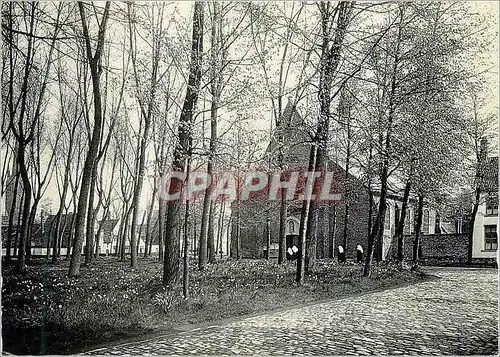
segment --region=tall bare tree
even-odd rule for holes
[[[317,148],[317,154],[315,155],[314,170],[316,172],[326,171],[329,130],[331,114],[330,109],[333,96],[332,93],[332,86],[336,72],[340,62],[344,39],[351,20],[354,3],[350,2],[341,1],[334,5],[331,3],[317,3],[320,15],[321,29],[321,53],[319,61],[319,79],[318,100],[320,109],[318,122],[314,141]],[[317,232],[319,212],[319,206],[317,202],[306,202],[305,205],[311,205],[308,212],[307,227],[306,252],[305,271],[311,270],[315,269]]]
[[[193,25],[191,45],[191,57],[187,91],[180,116],[178,131],[178,142],[175,148],[172,166],[172,171],[182,172],[186,171],[188,157],[191,155],[193,116],[197,104],[202,72],[201,72],[203,45],[203,21],[204,15],[203,2],[196,1],[194,6]],[[179,215],[181,207],[181,202],[171,200],[167,202],[167,214],[165,224],[165,254],[164,259],[163,282],[163,286],[169,286],[177,282],[179,267],[179,238],[176,233],[179,222]],[[170,190],[177,193],[185,183],[179,180],[171,180],[170,186]]]
[[[9,39],[12,46],[14,45],[13,32],[26,36],[26,52],[23,56],[24,60],[16,59],[11,49],[9,53],[9,110],[10,114],[8,128],[13,135],[16,143],[18,168],[23,188],[23,202],[21,224],[19,235],[19,247],[16,271],[22,273],[25,269],[26,253],[30,230],[29,221],[32,216],[32,211],[31,201],[33,189],[30,179],[28,163],[30,150],[35,150],[31,146],[40,126],[40,122],[44,109],[46,89],[48,84],[55,44],[61,25],[62,5],[58,7],[52,37],[49,37],[49,48],[43,63],[37,63],[36,54],[37,44],[40,40],[36,33],[38,23],[37,18],[41,10],[37,2],[28,4],[20,4],[19,8],[23,11],[26,21],[26,31],[19,31],[13,28],[14,25],[12,19],[15,9],[15,5],[9,6]],[[22,71],[19,91],[19,95],[15,97],[14,88],[15,66]]]
[[[132,61],[132,65],[136,88],[136,98],[139,104],[142,132],[139,134],[141,138],[135,169],[134,193],[132,203],[131,247],[137,246],[137,229],[136,229],[139,205],[139,201],[142,190],[145,166],[146,150],[148,144],[150,131],[157,88],[159,62],[160,62],[161,47],[163,32],[163,16],[165,4],[161,4],[157,6],[148,7],[148,12],[151,7],[152,14],[150,18],[151,22],[152,37],[151,42],[151,76],[146,91],[139,77],[136,55],[137,49],[136,18],[133,5],[128,4],[129,32],[130,50]],[[137,267],[137,253],[135,249],[131,249],[131,267]]]
[[[73,250],[70,263],[69,272],[69,277],[78,277],[80,270],[80,263],[81,253],[84,237],[84,223],[87,210],[89,194],[93,168],[98,154],[100,142],[103,118],[102,117],[102,106],[100,82],[100,78],[102,71],[100,65],[105,39],[106,27],[111,3],[107,0],[99,26],[95,52],[93,52],[91,40],[84,3],[80,2],[78,3],[86,50],[86,55],[91,74],[94,105],[94,119],[92,137],[85,161],[82,178],[78,203],[78,211],[76,212],[75,231]]]

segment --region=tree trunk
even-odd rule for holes
[[[199,248],[198,261],[198,270],[204,270],[206,266],[207,260],[208,242],[207,238],[208,232],[209,210],[210,202],[209,196],[211,192],[211,188],[206,188],[203,203],[201,221]],[[212,164],[211,166],[210,160],[207,169],[207,174],[210,174]]]
[[[207,241],[209,261],[211,263],[215,263],[215,260],[216,254],[214,241],[215,237],[214,224],[215,214],[214,209],[214,205],[213,200],[210,204],[209,215],[208,232]]]
[[[128,206],[128,203],[126,207],[127,207],[126,212],[124,217],[124,221],[122,235],[120,253],[120,261],[124,262],[126,259],[126,245],[128,233],[129,220],[131,211],[131,207]],[[132,246],[130,245],[129,244],[130,250],[132,250]]]
[[[150,248],[151,238],[152,240],[151,233],[151,221],[154,204],[157,192],[157,189],[155,184],[150,205],[147,216],[146,228],[145,249],[144,253],[144,257],[146,257],[151,254]]]
[[[271,226],[269,212],[267,216],[266,227],[266,259],[269,261],[271,257],[270,258],[271,240]]]
[[[307,204],[309,205],[307,222],[306,235],[306,245],[305,268],[305,272],[314,271],[315,267],[317,247],[317,237],[319,213],[319,208],[315,202],[312,201]],[[320,148],[318,151],[316,159],[318,159]],[[314,185],[313,188],[314,191]]]
[[[368,191],[368,228],[367,226],[368,238],[371,234],[373,215],[374,199],[374,195],[372,187],[372,170],[373,148],[373,144],[371,140],[370,141],[369,149],[368,170],[369,170],[368,175],[367,189]]]
[[[53,240],[53,242],[52,263],[56,263],[57,261],[58,256],[57,252],[58,242],[62,240],[62,238],[60,235],[60,227],[63,204],[63,202],[61,199],[61,203],[58,211],[55,218],[56,219],[55,228],[55,232]]]
[[[211,30],[212,56],[211,61],[211,101],[210,116],[211,130],[209,146],[209,154],[207,168],[207,175],[212,178],[214,163],[217,147],[217,122],[218,108],[221,90],[222,64],[219,58],[223,51],[221,47],[220,39],[221,35],[218,26],[220,22],[220,5],[217,1],[213,1],[213,16]],[[213,235],[207,239],[207,234],[210,235],[209,228],[209,220],[213,220],[213,213],[210,213],[214,207],[209,203],[213,185],[209,185],[205,191],[201,224],[200,239],[199,270],[204,270],[207,260],[207,249],[210,251],[210,239],[213,246]],[[214,261],[215,257],[215,252],[209,252],[209,261]]]
[[[151,236],[150,235],[149,245],[148,252],[148,256],[151,257],[152,250],[152,246],[153,240]]]
[[[16,145],[14,149],[13,166],[12,172],[15,173],[15,186],[14,186],[12,203],[10,208],[8,225],[7,236],[7,241],[6,262],[11,262],[11,247],[14,218],[16,211],[17,198],[20,175],[18,167],[18,159],[17,155],[19,142],[16,137]],[[13,8],[13,4],[10,2],[8,15],[10,32],[9,30],[9,43],[11,44],[9,47],[9,73],[10,77],[9,84],[9,90],[10,94],[9,99],[9,115],[12,122],[15,116],[14,107],[14,73],[13,42],[14,44],[13,35],[13,16],[12,12]],[[16,253],[17,247],[17,239],[19,228],[19,223],[16,226],[16,233],[14,248],[14,253]],[[18,212],[18,222],[20,216],[20,212]],[[21,207],[20,203],[19,207]]]
[[[305,267],[307,243],[306,231],[309,217],[309,212],[311,204],[311,195],[313,191],[314,185],[313,179],[308,179],[306,185],[304,196],[305,200],[303,203],[301,213],[301,219],[299,229],[299,249],[297,262],[296,277],[296,281],[299,285],[303,284],[304,280]],[[310,151],[309,164],[308,171],[313,172],[316,165],[316,161],[317,149],[315,145],[312,145]]]
[[[55,227],[55,222],[53,218],[49,226],[49,231],[47,237],[48,242],[50,242],[50,238],[55,231],[54,229]],[[49,256],[46,256],[47,260],[49,259]],[[54,240],[57,240],[56,236],[55,238],[54,236]]]
[[[371,265],[373,257],[373,253],[375,244],[379,244],[382,242],[383,236],[385,217],[387,206],[386,197],[387,199],[388,181],[389,159],[388,155],[390,148],[391,139],[394,108],[392,101],[393,96],[391,96],[391,100],[388,119],[388,127],[386,136],[385,151],[385,157],[382,165],[381,180],[381,189],[379,206],[373,227],[369,235],[367,250],[363,274],[365,276],[370,276],[371,272]],[[395,78],[393,78],[392,85],[392,94],[394,94],[395,88]]]
[[[197,255],[198,244],[197,239],[198,239],[197,234],[197,229],[198,231],[197,224],[197,219],[195,218],[192,225],[193,231],[191,236],[192,238],[191,246],[193,257],[196,260],[198,256]],[[194,216],[196,216],[196,202],[192,202],[192,209],[194,213]]]
[[[411,187],[411,181],[412,180],[408,179],[405,186],[401,211],[396,233],[397,239],[397,261],[402,262],[404,258],[403,250],[404,244],[404,228],[409,198],[410,191]]]
[[[121,218],[120,219],[120,224],[119,224],[117,240],[115,256],[117,257],[121,256],[121,246],[123,230],[124,218],[126,210],[127,209],[123,206],[120,213]]]
[[[231,238],[230,240],[231,235],[230,232],[232,224],[233,215],[233,211],[231,210],[229,219],[227,227],[226,236],[227,237],[226,242],[227,256],[230,257],[232,256],[231,245]]]
[[[106,208],[103,214],[103,216],[100,224],[96,233],[95,238],[96,246],[94,254],[95,254],[94,258],[98,258],[100,254],[99,249],[100,243],[100,239],[104,224],[108,219],[109,215],[109,208]]]
[[[7,232],[6,253],[6,262],[11,262],[11,255],[12,237],[14,221],[14,216],[16,212],[16,208],[18,191],[18,187],[19,183],[20,175],[19,171],[17,169],[17,162],[16,165],[16,174],[14,184],[13,197],[12,202],[9,213],[8,228]]]
[[[348,230],[349,210],[349,204],[346,200],[345,207],[344,221],[343,228],[343,246],[344,250],[346,253],[347,255],[347,240]]]
[[[329,213],[328,206],[324,205],[320,209],[320,219],[321,225],[318,229],[317,253],[317,257],[324,259],[327,255],[327,246],[329,238],[329,234],[330,230],[329,227],[330,223],[329,218]]]
[[[136,249],[136,253],[139,254],[140,250],[140,243],[144,226],[145,221],[147,213],[148,212],[144,211],[141,222],[139,228],[136,233],[138,238],[137,240]],[[146,251],[147,247],[145,244],[145,249]]]
[[[132,212],[131,235],[131,247],[135,247],[138,241],[136,228],[138,217],[139,201],[142,190],[143,182],[144,178],[145,160],[146,149],[150,125],[151,123],[151,118],[147,118],[145,121],[145,126],[143,135],[141,141],[139,162],[138,165],[138,174],[137,179],[134,186],[134,194],[132,204],[133,209]],[[131,267],[136,269],[137,265],[137,252],[135,249],[131,249]]]
[[[242,255],[241,250],[241,220],[240,207],[239,196],[237,199],[237,208],[236,223],[237,227],[236,228],[236,258],[237,260],[241,259]]]
[[[21,228],[19,232],[19,248],[17,256],[16,269],[16,273],[25,273],[26,258],[26,240],[28,232],[28,225],[29,213],[31,202],[32,188],[29,179],[25,156],[26,152],[26,145],[33,139],[25,138],[23,127],[25,118],[26,106],[26,102],[28,94],[28,79],[33,59],[32,55],[35,12],[37,4],[33,3],[31,8],[30,21],[30,35],[28,38],[28,45],[26,57],[26,61],[24,71],[24,76],[21,90],[22,92],[22,98],[18,123],[19,129],[18,133],[14,132],[18,146],[17,148],[18,152],[17,156],[19,173],[22,178],[24,199],[21,222]],[[13,96],[13,79],[12,77],[9,84],[11,93]],[[13,108],[10,108],[11,115],[14,115]],[[10,65],[12,70],[13,64],[11,59]],[[11,22],[11,33],[12,35],[12,20]],[[11,118],[12,122],[15,118]],[[32,130],[30,134],[34,134]],[[10,11],[13,9],[10,6]]]
[[[57,253],[57,258],[60,258],[61,254],[62,243],[63,241],[64,233],[66,230],[67,225],[67,221],[66,218],[65,218],[63,225],[61,231],[62,229],[62,233],[60,237],[58,242]],[[67,217],[67,210],[65,210],[65,217],[66,217]]]
[[[286,260],[286,226],[287,210],[288,210],[285,191],[283,189],[281,193],[280,212],[279,240],[278,264],[283,264]],[[270,241],[270,232],[268,240]]]
[[[139,94],[137,97],[141,111],[141,123],[144,119],[144,129],[141,133],[141,138],[139,150],[139,157],[136,163],[136,176],[134,182],[134,188],[132,204],[133,209],[132,213],[131,232],[131,248],[139,245],[140,240],[137,236],[137,229],[139,202],[143,186],[147,144],[148,146],[149,134],[152,120],[153,106],[155,99],[158,66],[159,60],[159,44],[157,39],[153,37],[152,64],[150,87],[150,96],[147,107]],[[128,4],[129,18],[130,36],[129,36],[131,56],[136,84],[139,89],[139,82],[136,61],[135,51],[133,39],[135,28],[133,25],[131,14],[132,5]],[[136,269],[138,251],[135,249],[131,249],[131,267]],[[147,249],[147,245],[145,245],[145,252]]]
[[[28,223],[28,230],[26,240],[26,261],[29,262],[31,258],[31,253],[33,234],[34,223],[36,218],[36,214],[41,197],[42,196],[38,196],[34,198],[34,201],[30,211]],[[40,231],[42,230],[42,226],[40,226]],[[42,221],[41,219],[41,223],[43,223]]]
[[[345,210],[344,213],[344,222],[343,239],[342,244],[344,248],[345,255],[348,256],[347,245],[347,236],[349,225],[349,203],[350,195],[349,176],[349,172],[351,161],[351,142],[352,138],[351,125],[351,108],[350,103],[346,103],[347,98],[346,97],[346,90],[344,90],[340,99],[339,111],[347,123],[347,149],[345,161],[344,191]]]
[[[420,235],[421,230],[423,214],[423,207],[424,203],[423,199],[423,195],[419,193],[418,196],[418,209],[416,225],[415,230],[415,238],[413,244],[413,261],[416,262],[419,260],[421,254],[420,253],[420,243],[421,233]]]
[[[381,190],[380,201],[377,215],[373,226],[369,235],[367,249],[363,274],[365,276],[370,276],[371,272],[371,265],[373,257],[374,246],[379,243],[383,236],[385,217],[387,205],[386,201],[387,191],[388,162],[389,160],[385,160],[382,171],[381,181],[382,185]]]
[[[369,207],[368,208],[368,230],[367,228],[368,235],[368,237],[371,233],[373,222],[373,217],[374,199],[374,195],[373,190],[371,187],[371,183],[369,183],[368,186],[368,202]]]
[[[70,227],[70,233],[68,236],[67,245],[66,260],[70,260],[71,254],[71,249],[74,236],[74,232],[76,219],[76,215],[75,214],[76,210],[75,208],[72,214],[71,222]],[[73,198],[74,203],[76,202],[75,198]],[[75,203],[74,205],[76,209],[76,206],[76,204]]]
[[[480,148],[476,155],[477,164],[475,176],[475,192],[472,212],[470,220],[468,226],[469,229],[468,234],[468,250],[467,261],[469,264],[472,263],[473,237],[475,221],[479,206],[480,202],[481,194],[484,184],[484,173],[486,168],[487,150],[487,141],[483,138],[482,138],[479,146]]]
[[[479,206],[481,193],[481,189],[478,185],[475,190],[474,200],[473,205],[473,207],[470,220],[468,226],[469,224],[468,239],[468,250],[467,261],[469,264],[472,263],[473,241],[473,237],[475,221]]]
[[[222,259],[222,250],[223,252],[222,245],[223,225],[223,218],[225,203],[225,201],[223,201],[220,206],[220,210],[218,218],[217,233],[217,253],[220,254],[220,258]]]
[[[26,266],[26,239],[28,235],[28,223],[30,212],[31,201],[32,191],[31,184],[28,175],[27,169],[25,165],[25,149],[24,144],[22,141],[19,145],[18,157],[19,159],[19,169],[23,184],[24,198],[22,216],[20,233],[19,238],[19,248],[16,267],[16,273],[24,273]]]
[[[203,48],[203,3],[200,1],[196,1],[194,7],[193,29],[192,36],[191,59],[190,70],[186,95],[183,105],[179,121],[178,134],[179,140],[174,150],[174,158],[172,164],[172,170],[179,172],[186,172],[187,160],[191,154],[193,114],[198,100],[198,95],[201,79],[201,64]],[[165,239],[166,243],[164,259],[163,282],[163,286],[170,286],[176,283],[178,279],[179,263],[179,236],[175,234],[178,222],[181,205],[180,201],[168,201],[168,210],[165,225]],[[177,180],[171,180],[170,188],[174,189],[170,192],[179,192],[183,184]]]
[[[19,250],[19,245],[18,245],[20,234],[20,230],[22,219],[22,213],[21,208],[24,207],[24,190],[22,190],[21,193],[20,205],[19,206],[20,210],[17,216],[17,220],[15,237],[14,244],[14,255],[17,259],[18,258]]]
[[[54,238],[51,233],[52,233],[52,227],[49,229],[49,233],[47,237],[46,248],[46,255],[45,257],[47,261],[50,259],[50,248],[51,238],[55,239],[54,240],[58,239],[54,236]],[[54,219],[51,221],[54,222]],[[52,226],[52,222],[51,225]]]
[[[391,85],[389,97],[389,108],[387,128],[385,143],[385,149],[383,153],[384,160],[383,160],[380,180],[381,184],[381,189],[379,206],[376,218],[372,229],[368,238],[368,243],[364,267],[363,276],[367,277],[371,275],[371,267],[373,256],[374,244],[382,243],[385,217],[387,206],[386,198],[387,198],[389,167],[389,155],[391,147],[392,134],[395,108],[396,77],[399,61],[400,46],[402,34],[402,23],[400,22],[399,26],[395,51],[395,55],[391,77]],[[402,11],[399,15],[403,16]]]
[[[330,110],[332,99],[331,94],[332,86],[332,82],[339,64],[341,56],[341,51],[347,27],[350,21],[351,13],[353,4],[346,2],[339,2],[334,13],[338,13],[336,20],[336,26],[333,31],[332,22],[335,21],[329,9],[330,3],[321,3],[320,8],[322,35],[321,53],[319,67],[319,82],[318,99],[320,107],[319,120],[316,132],[315,141],[318,146],[315,163],[314,172],[326,172],[329,130],[329,124],[331,115]],[[318,202],[310,202],[309,215],[307,229],[307,242],[306,271],[314,270],[316,258],[316,246],[318,222],[319,206]],[[330,43],[333,37],[333,43],[330,47]]]
[[[164,212],[165,206],[164,202],[162,198],[159,198],[158,225],[159,223],[158,230],[158,246],[159,244],[158,253],[159,253],[158,258],[160,262],[163,261],[163,257],[164,235],[164,216],[165,216]]]
[[[102,231],[101,226],[102,228],[103,222],[100,223],[98,230],[95,235],[94,239],[95,245],[95,249],[93,249],[93,251],[94,259],[98,259],[101,253],[99,249],[100,247],[100,238]],[[105,221],[105,218],[103,218],[103,221]]]
[[[164,260],[163,281],[163,285],[167,287],[177,283],[179,270],[179,246],[180,244],[177,230],[179,223],[179,216],[181,205],[177,202],[169,201],[167,204],[167,209],[165,225],[165,245]],[[180,185],[170,185],[177,189],[173,192],[178,192],[180,189]]]
[[[126,237],[128,221],[127,213],[128,214],[127,212],[126,214],[123,218],[124,222],[123,222],[120,240],[119,257],[120,262],[124,262],[126,257],[126,243],[127,235]],[[127,211],[128,213],[128,208]]]
[[[84,224],[88,200],[91,181],[92,169],[95,163],[99,148],[102,126],[102,102],[100,84],[100,62],[105,38],[104,38],[110,5],[110,1],[106,1],[104,14],[99,27],[99,36],[95,55],[92,54],[91,46],[91,42],[88,31],[84,6],[82,2],[78,3],[83,30],[83,34],[85,38],[87,57],[91,71],[94,105],[94,123],[92,137],[85,161],[81,182],[80,192],[78,202],[78,210],[76,214],[74,245],[73,252],[71,258],[69,272],[69,277],[78,277],[80,270],[80,265],[81,253],[84,236]]]
[[[190,208],[189,200],[187,200],[185,209],[183,233],[183,296],[185,300],[189,300],[189,231],[190,233],[189,224],[189,206]],[[188,159],[187,168],[188,175],[189,175],[190,163],[190,159]]]
[[[332,259],[335,258],[335,242],[337,223],[337,214],[336,205],[331,205],[329,208],[329,217],[330,215],[329,222],[330,220],[329,229],[329,235],[330,237],[328,245],[328,257]]]
[[[89,190],[89,199],[87,211],[86,238],[85,261],[85,265],[89,264],[92,260],[93,256],[93,248],[94,226],[95,221],[94,218],[94,205],[95,187],[97,179],[97,168],[95,163],[92,168],[91,180]]]

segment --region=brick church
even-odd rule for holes
[[[333,173],[336,190],[342,196],[339,201],[322,204],[319,211],[319,220],[317,236],[317,258],[331,258],[335,256],[338,245],[343,245],[344,238],[345,200],[347,196],[349,206],[349,215],[346,233],[346,257],[351,260],[355,257],[357,243],[366,250],[369,228],[370,213],[369,206],[369,194],[366,182],[352,174],[346,175],[345,170],[335,162],[330,159],[326,170]],[[236,211],[240,210],[240,235],[241,257],[246,258],[262,258],[266,255],[268,226],[271,238],[271,257],[277,256],[279,237],[279,219],[280,203],[279,199],[275,201],[253,200],[232,204],[231,254],[236,255],[237,216]],[[280,128],[283,141],[283,160],[288,171],[307,171],[311,141],[303,119],[289,101],[280,120]],[[387,256],[395,230],[395,218],[402,204],[402,190],[389,189],[388,204],[385,222],[383,241],[379,243],[375,250],[375,259],[384,260]],[[301,203],[289,200],[286,224],[287,250],[298,243]],[[269,168],[274,171],[278,171],[276,160],[278,149],[275,130],[259,169]],[[424,208],[422,234],[434,234],[437,222],[435,209]],[[416,216],[416,202],[410,199],[405,228],[405,234],[412,234]],[[379,195],[375,188],[374,197],[373,216],[376,216],[376,206]]]

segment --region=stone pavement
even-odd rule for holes
[[[426,268],[429,272],[443,278],[410,286],[287,310],[243,319],[223,325],[202,328],[180,333],[88,352],[86,354],[106,355],[307,355],[445,355],[498,354],[498,287],[497,269],[442,268]]]

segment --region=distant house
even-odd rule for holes
[[[95,235],[100,234],[100,236],[94,238],[99,239],[99,244],[96,248],[98,254],[102,254],[107,255],[115,253],[117,244],[115,234],[115,228],[117,227],[118,219],[106,219],[98,222],[98,227]]]
[[[47,216],[42,218],[42,222],[36,220],[30,228],[32,237],[31,244],[31,256],[45,256],[47,253],[47,247],[49,244],[49,254],[52,254],[52,238],[54,234],[55,226],[55,219],[56,215],[50,214]],[[66,255],[67,246],[71,231],[71,222],[73,217],[73,213],[66,214],[62,214],[60,222],[60,228],[62,236],[62,240],[59,247],[61,255]],[[3,246],[2,251],[2,255],[6,254],[5,242],[8,223],[8,216],[6,215],[2,217],[2,240]],[[15,233],[18,225],[14,225],[13,235]],[[12,245],[11,254],[14,254],[15,250]],[[12,241],[13,246],[15,242],[15,235]]]
[[[158,208],[152,211],[149,231],[150,229],[150,237],[148,243],[150,250],[151,256],[158,257],[160,248],[159,242],[160,240],[159,219],[159,213]],[[199,247],[198,243],[201,225],[201,215],[192,215],[189,224],[191,230],[190,235],[190,240],[189,244],[191,256],[197,256]],[[139,249],[139,254],[144,254],[146,248],[145,246],[147,233],[148,229],[147,224],[147,219],[145,219],[139,234],[141,241]],[[222,255],[227,255],[228,251],[226,238],[227,234],[226,230],[224,229],[220,238],[222,246],[219,249],[218,253],[219,255],[222,249]],[[215,238],[215,244],[217,241],[217,232],[219,232],[219,222],[217,218],[214,223]],[[179,224],[175,234],[180,236],[182,240],[182,226]],[[183,245],[180,243],[179,248],[182,254]],[[163,247],[163,252],[165,251]]]
[[[159,211],[158,209],[152,211],[151,216],[151,220],[149,229],[150,231],[150,235],[148,243],[149,248],[146,248],[146,238],[148,231],[147,222],[144,222],[144,225],[141,227],[139,235],[144,243],[144,248],[141,252],[141,247],[139,253],[142,254],[147,250],[153,256],[158,256],[159,254]]]
[[[60,228],[62,236],[61,247],[61,255],[66,255],[66,251],[68,246],[68,240],[71,235],[71,227],[72,221],[74,217],[73,213],[69,213],[65,214],[62,214],[60,220]],[[44,227],[43,232],[43,238],[40,244],[35,245],[35,247],[40,248],[46,248],[46,239],[50,234],[54,235],[55,226],[56,222],[56,215],[52,214],[47,216],[43,224]]]
[[[319,222],[317,234],[317,257],[334,257],[337,245],[343,245],[345,213],[345,199],[349,202],[349,221],[346,232],[346,256],[353,259],[356,255],[356,245],[360,243],[366,250],[369,228],[369,196],[366,181],[350,172],[347,176],[344,169],[330,158],[328,162],[328,171],[333,173],[337,192],[341,194],[341,201],[321,205],[319,211]],[[271,243],[276,245],[279,240],[279,201],[270,202],[265,200],[249,200],[238,207],[236,203],[232,203],[231,253],[234,255],[236,251],[237,219],[236,211],[240,210],[240,233],[241,255],[247,258],[264,257],[267,244],[267,218],[271,221],[270,227]],[[289,170],[307,171],[310,146],[310,140],[303,120],[291,103],[288,103],[280,120],[283,140],[283,154],[285,163]],[[396,182],[390,182],[383,238],[375,248],[375,258],[384,261],[388,256],[396,228],[396,213],[401,211],[403,193]],[[286,223],[286,250],[298,244],[301,203],[289,202]],[[423,214],[422,234],[434,234],[436,225],[440,226],[435,209],[425,206]],[[414,233],[414,226],[416,218],[416,200],[410,197],[405,229],[406,234]],[[266,168],[269,162],[276,164],[273,160],[277,150],[277,144],[274,134],[259,168]],[[374,203],[372,221],[375,217],[380,194],[374,187]]]
[[[474,223],[472,251],[472,259],[482,259],[486,258],[495,259],[497,254],[498,244],[498,174],[499,170],[498,163],[498,157],[491,157],[487,159],[484,177],[484,187],[481,193],[480,202]]]

